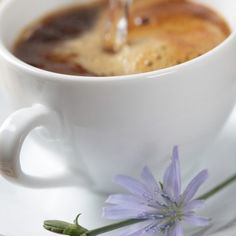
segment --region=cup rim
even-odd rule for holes
[[[21,60],[14,55],[10,50],[6,48],[1,39],[0,42],[0,54],[6,61],[12,65],[29,73],[33,76],[37,76],[45,78],[52,80],[61,81],[65,81],[76,82],[74,81],[98,82],[100,81],[105,82],[118,81],[131,80],[143,78],[148,79],[165,76],[165,75],[174,73],[178,71],[181,71],[187,68],[196,63],[203,61],[209,57],[212,57],[221,50],[235,38],[236,32],[232,29],[231,34],[222,42],[214,48],[200,56],[180,64],[165,68],[153,71],[127,75],[109,76],[89,76],[71,75],[54,72],[49,71],[32,66]],[[1,4],[0,15],[8,5],[9,3],[15,0],[6,1]]]

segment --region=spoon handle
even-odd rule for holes
[[[126,43],[127,42],[128,30],[128,25],[129,13],[130,7],[132,3],[132,0],[109,0],[109,15],[108,20],[106,23],[105,33],[103,41],[103,45],[105,50],[112,52],[116,52],[120,50]]]

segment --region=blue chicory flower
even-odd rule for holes
[[[194,196],[200,187],[207,178],[208,174],[207,170],[201,171],[189,184],[183,193],[181,193],[181,181],[180,166],[178,154],[178,147],[174,147],[171,163],[165,172],[162,184],[158,183],[153,176],[148,167],[144,167],[141,176],[142,181],[126,176],[120,175],[115,178],[115,181],[130,192],[127,194],[114,194],[109,197],[106,202],[108,204],[103,210],[103,216],[108,219],[117,220],[136,219],[140,219],[140,222],[119,230],[117,235],[134,236],[141,236],[145,235],[150,236],[183,236],[183,229],[182,222],[186,222],[198,226],[205,226],[209,224],[209,219],[204,217],[196,216],[194,209],[201,207],[205,201],[193,199]]]

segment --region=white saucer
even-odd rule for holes
[[[52,189],[29,189],[17,186],[7,182],[0,176],[0,235],[11,236],[46,236],[53,235],[42,228],[43,221],[47,219],[58,219],[72,222],[75,217],[78,213],[82,213],[80,223],[85,227],[94,228],[108,223],[101,219],[101,210],[106,196],[100,196],[90,192],[78,186],[74,187],[67,187]],[[229,176],[236,171],[236,108],[235,110],[216,141],[212,144],[204,154],[206,161],[205,165],[212,174],[208,183],[207,189],[222,181],[225,176]],[[213,218],[213,226],[206,231],[199,234],[190,233],[186,235],[192,235],[236,236],[236,206],[235,201],[236,187],[236,183],[225,190],[208,201],[203,214]],[[29,138],[23,149],[24,164],[31,166],[31,171],[35,173],[43,168],[47,174],[51,167],[56,165],[55,160],[57,157],[52,153],[44,149]],[[4,116],[7,112],[7,100],[1,94],[0,105],[1,111],[4,111]],[[46,170],[42,160],[48,157],[52,161],[48,161]],[[2,115],[0,114],[0,122],[4,121]],[[215,164],[208,165],[208,161]]]

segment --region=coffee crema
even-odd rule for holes
[[[139,73],[157,70],[180,64],[197,57],[209,51],[214,48],[226,39],[230,33],[230,29],[227,23],[221,16],[211,9],[203,5],[185,0],[147,0],[143,1],[137,1],[132,7],[129,18],[129,27],[127,44],[117,53],[106,52],[103,48],[102,43],[102,39],[104,32],[104,25],[107,19],[108,13],[106,1],[100,1],[56,11],[46,16],[24,29],[20,35],[14,47],[13,52],[18,58],[35,67],[54,72],[71,75],[94,76],[106,76],[123,75]]]

